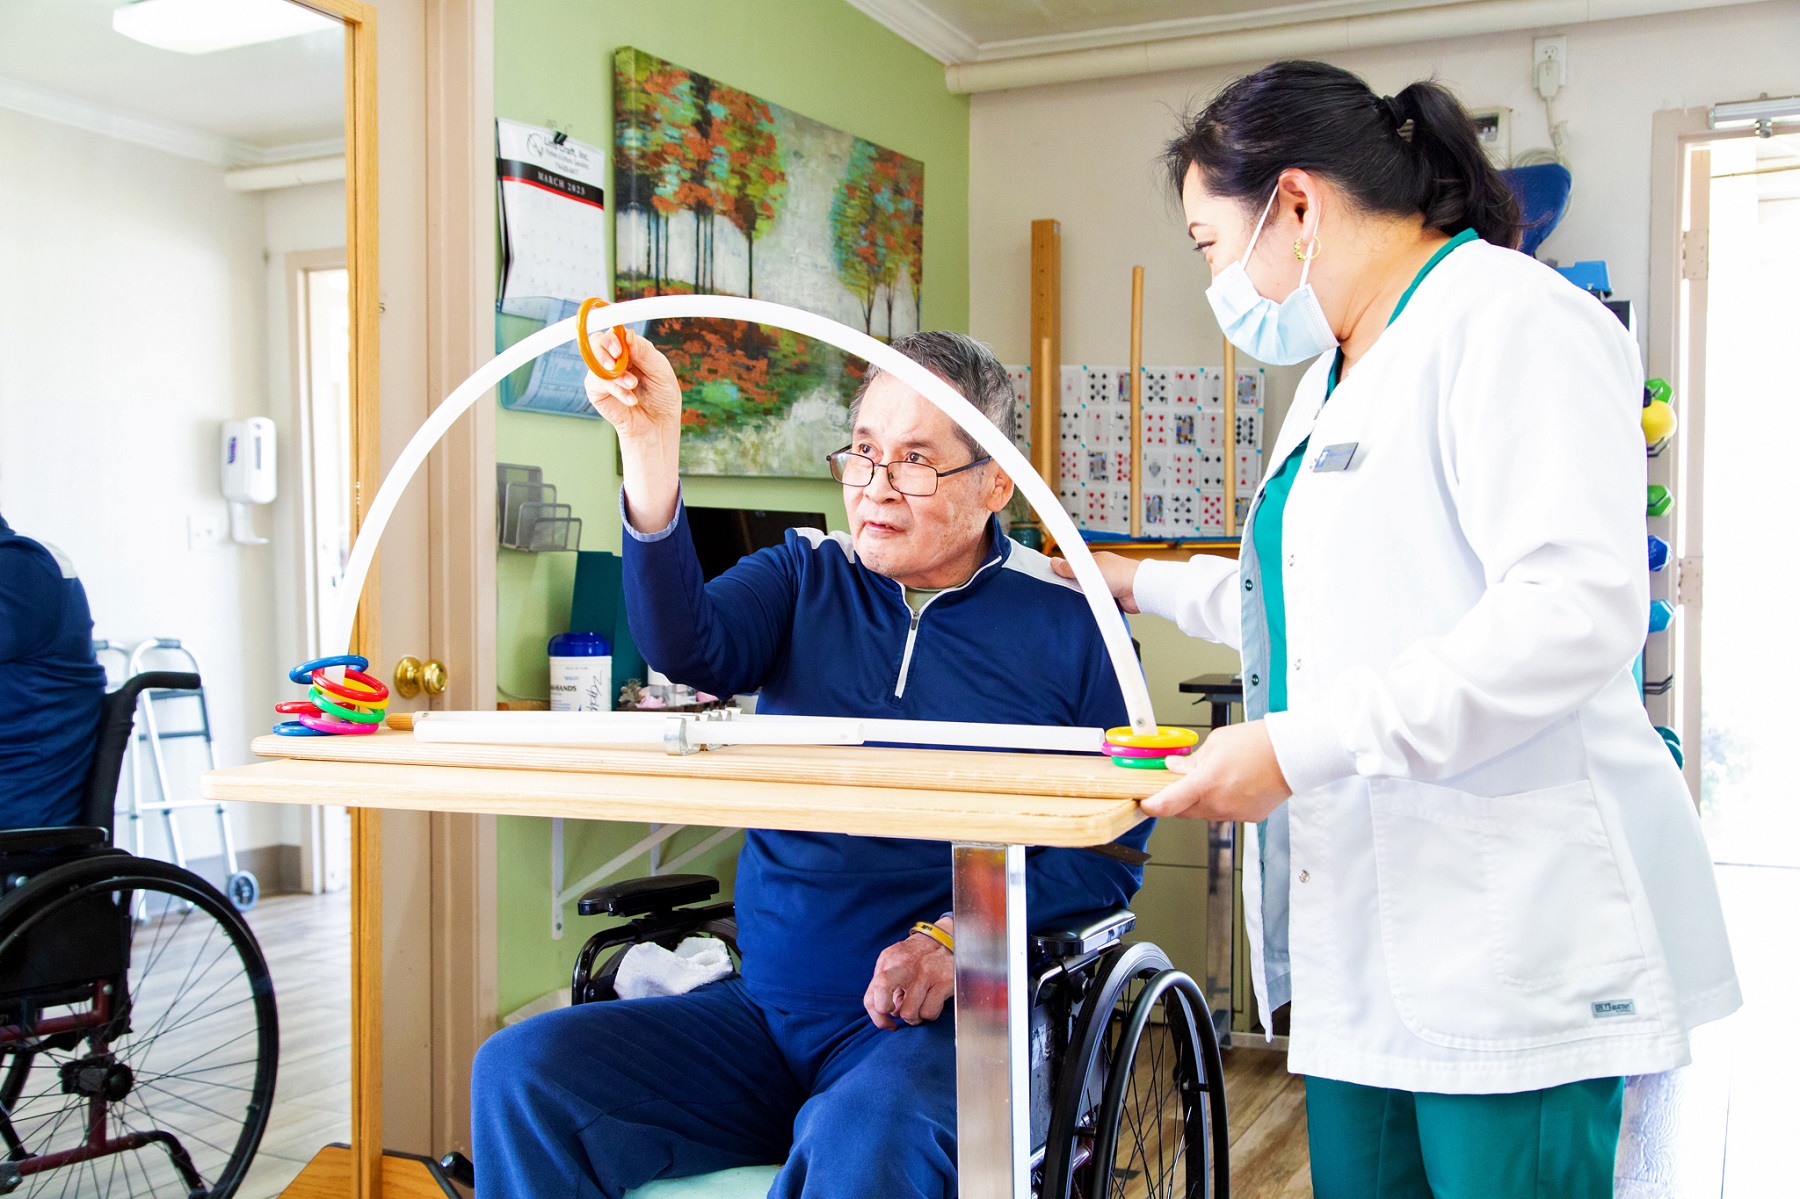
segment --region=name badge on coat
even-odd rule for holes
[[[1311,471],[1318,472],[1344,471],[1349,468],[1360,443],[1350,442],[1322,447],[1311,463]]]

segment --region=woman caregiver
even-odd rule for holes
[[[1514,247],[1518,211],[1455,98],[1430,82],[1381,98],[1355,76],[1324,64],[1288,62],[1236,81],[1184,127],[1165,152],[1191,237],[1213,271],[1208,297],[1226,335],[1250,357],[1280,365],[1318,357],[1302,380],[1247,518],[1241,557],[1136,564],[1106,554],[1103,570],[1127,608],[1167,617],[1191,635],[1241,646],[1248,723],[1211,731],[1180,779],[1144,806],[1149,813],[1251,822],[1243,849],[1246,921],[1261,1012],[1292,1001],[1289,1069],[1305,1077],[1313,1183],[1319,1198],[1576,1199],[1611,1195],[1625,1075],[1665,1071],[1688,1062],[1688,1029],[1734,1011],[1740,999],[1708,854],[1682,777],[1643,709],[1631,669],[1647,630],[1641,371],[1636,342],[1602,305]]]

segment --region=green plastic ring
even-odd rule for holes
[[[386,704],[376,711],[362,711],[340,705],[315,685],[309,691],[309,699],[324,712],[346,721],[361,724],[379,724],[384,718]]]
[[[1161,757],[1143,758],[1128,758],[1115,756],[1111,759],[1115,765],[1130,769],[1149,770],[1167,770],[1166,759]]]

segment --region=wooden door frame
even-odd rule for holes
[[[379,413],[379,356],[380,318],[378,210],[377,48],[374,7],[359,0],[298,0],[302,4],[343,22],[345,41],[345,256],[349,277],[350,316],[349,355],[353,530],[361,526],[365,503],[372,498],[380,480]],[[370,809],[351,808],[351,999],[353,1010],[380,1011],[381,985],[380,814]],[[380,1183],[382,1040],[366,1021],[357,1023],[351,1041],[351,1136],[353,1147],[350,1193],[357,1199],[379,1199]],[[351,641],[357,652],[378,661],[378,575],[372,571]]]
[[[1683,747],[1683,772],[1696,806],[1701,798],[1702,729],[1701,724],[1701,623],[1704,609],[1703,476],[1705,419],[1705,329],[1708,277],[1706,226],[1711,193],[1696,197],[1696,179],[1691,177],[1690,154],[1702,145],[1754,136],[1754,129],[1717,130],[1710,127],[1708,106],[1656,112],[1653,119],[1648,372],[1673,384],[1679,425],[1660,479],[1653,464],[1652,479],[1670,485],[1674,501],[1668,518],[1675,564],[1666,585],[1677,615],[1664,654],[1646,658],[1646,679],[1674,675],[1674,691],[1650,698],[1647,705],[1655,723],[1676,729]]]
[[[297,440],[300,446],[300,471],[304,478],[299,523],[301,530],[299,553],[301,560],[296,574],[306,588],[304,645],[316,645],[318,625],[316,566],[316,530],[310,497],[313,493],[313,461],[318,448],[313,445],[311,425],[312,401],[310,318],[310,294],[305,280],[310,272],[348,269],[346,247],[286,251],[282,256],[283,293],[287,307],[288,387],[296,402]],[[301,873],[306,893],[324,894],[326,873],[321,866],[323,854],[322,837],[326,808],[313,806],[301,809]]]
[[[425,7],[427,238],[427,393],[433,407],[493,355],[496,284],[492,0],[429,0]],[[469,1149],[469,1080],[475,1051],[498,1024],[496,818],[441,813],[430,816],[431,890],[431,1153]],[[452,427],[429,459],[431,608],[433,651],[453,668],[442,706],[464,710],[493,708],[497,690],[497,536],[494,519],[494,404],[482,401]]]
[[[352,1105],[351,1194],[358,1199],[379,1199],[383,1137],[383,933],[428,939],[430,947],[430,1151],[468,1147],[468,1077],[475,1050],[497,1022],[494,819],[433,815],[429,832],[430,894],[419,915],[382,912],[382,827],[377,811],[352,808],[352,1002],[359,1018],[351,1045]],[[492,0],[418,0],[423,21],[424,130],[401,131],[422,137],[426,177],[427,278],[424,322],[427,348],[424,385],[434,404],[492,353],[494,278]],[[488,482],[493,478],[493,412],[480,404],[433,453],[428,472],[432,652],[455,665],[447,703],[462,708],[491,707],[495,690],[495,547]],[[351,283],[350,380],[353,523],[357,527],[382,478],[381,455],[379,216],[376,7],[361,0],[297,0],[345,24],[346,262]],[[380,663],[379,557],[363,593],[353,637],[356,651]]]

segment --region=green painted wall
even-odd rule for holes
[[[968,100],[946,93],[941,65],[840,0],[495,0],[496,115],[537,124],[555,124],[580,140],[611,148],[611,54],[619,46],[634,46],[921,160],[926,164],[926,280],[923,317],[926,327],[968,330]],[[575,917],[561,942],[549,938],[549,822],[502,819],[498,833],[499,1007],[503,1013],[566,983],[590,921]],[[538,465],[583,522],[583,548],[618,549],[616,449],[609,428],[600,422],[501,411],[496,432],[499,461]],[[566,628],[574,568],[572,555],[531,555],[502,550],[498,570],[499,681],[503,690],[520,697],[547,696],[546,641]],[[692,503],[825,512],[834,528],[844,523],[839,489],[829,482],[707,478],[688,481],[685,492]],[[569,823],[565,835],[571,882],[644,834],[642,827]],[[730,879],[735,840],[686,867]],[[670,843],[670,854],[705,837],[707,830],[689,830]]]

